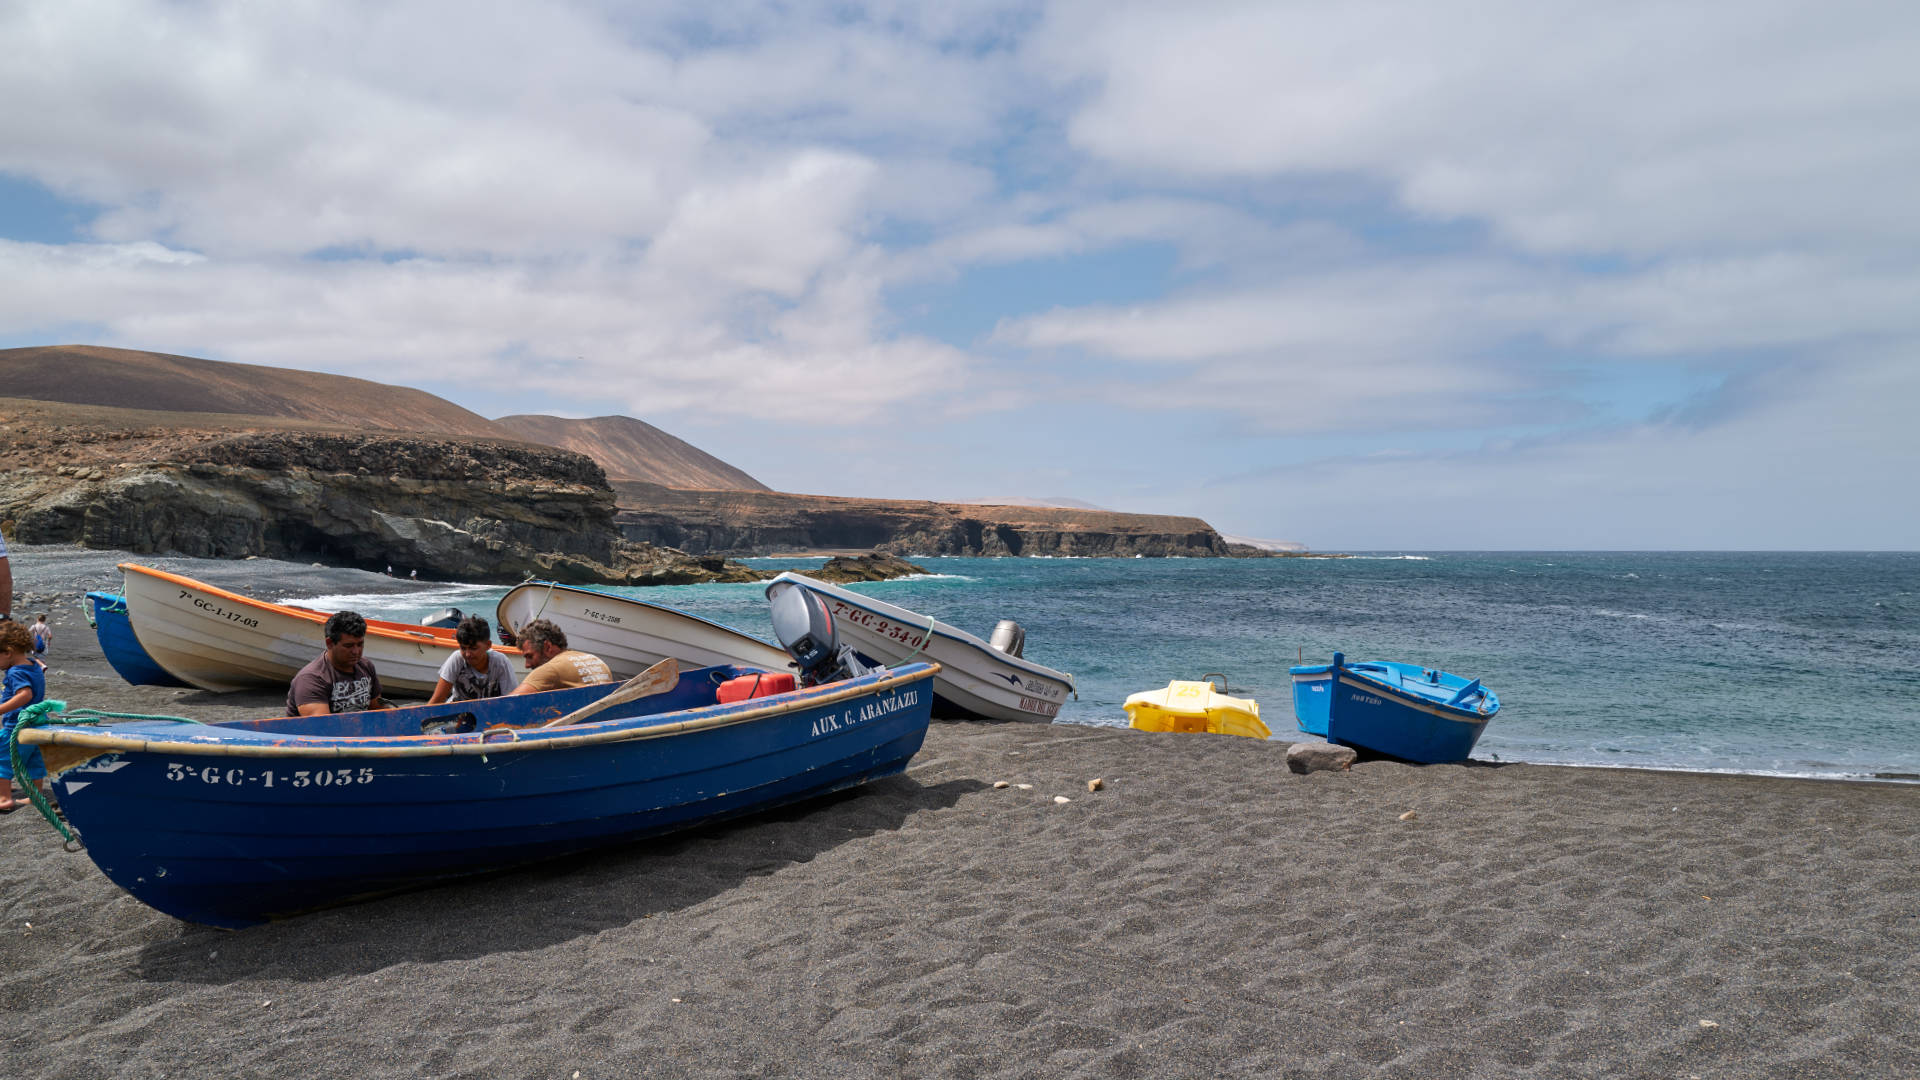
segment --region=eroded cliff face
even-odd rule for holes
[[[263,557],[309,560],[472,582],[516,582],[530,575],[571,583],[657,584],[757,580],[762,574],[717,558],[695,558],[624,539],[614,522],[614,497],[598,465],[580,454],[506,442],[307,431],[103,432],[83,425],[40,431],[47,464],[25,465],[16,455],[0,473],[0,520],[24,543],[76,543],[91,547],[216,558]]]
[[[615,480],[620,506],[615,520],[626,538],[697,552],[745,556],[811,550],[875,550],[901,555],[1148,557],[1230,557],[1238,554],[1203,519],[1044,507],[991,506],[898,500],[860,499],[761,492],[678,490],[645,483]]]

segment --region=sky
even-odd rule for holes
[[[483,414],[632,415],[681,437],[782,491],[896,498],[1072,498],[1119,510],[1198,515],[1226,534],[1337,549],[1920,549],[1920,6],[1860,2],[1464,0],[1214,3],[621,3],[0,1],[0,346],[85,343],[331,372],[423,388]]]

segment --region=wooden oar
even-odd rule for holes
[[[678,684],[678,660],[667,658],[648,668],[602,698],[541,726],[547,728],[576,724],[610,707],[666,691]]]

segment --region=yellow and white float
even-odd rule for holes
[[[1132,694],[1123,704],[1132,728],[1156,732],[1207,732],[1265,739],[1272,733],[1260,719],[1258,703],[1252,699],[1231,697],[1225,694],[1226,680],[1224,675],[1208,674],[1200,681],[1171,681],[1165,688]]]

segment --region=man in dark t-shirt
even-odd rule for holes
[[[385,708],[380,681],[373,664],[363,657],[366,624],[364,618],[355,612],[342,611],[330,616],[325,625],[326,650],[296,674],[289,687],[286,716],[319,715]]]

